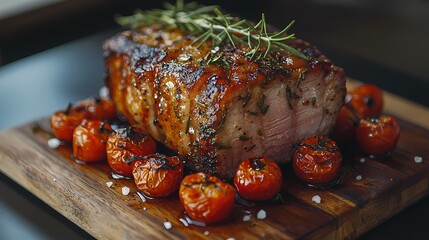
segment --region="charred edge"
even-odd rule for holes
[[[200,136],[202,138],[208,138],[212,137],[216,135],[216,130],[203,123],[199,123],[198,126],[199,124]]]
[[[327,142],[327,140],[330,140],[325,136],[318,136],[317,144],[309,144],[301,143],[297,145],[294,145],[294,148],[299,151],[299,148],[302,147],[308,147],[316,151],[326,151],[330,153],[331,153],[335,152],[339,150],[336,144],[331,142]]]
[[[250,164],[252,168],[253,169],[257,171],[262,170],[266,165],[266,164],[262,157],[257,157],[255,158],[251,158],[250,160]]]

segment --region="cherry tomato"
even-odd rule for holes
[[[102,98],[90,98],[76,104],[73,108],[77,111],[82,112],[86,115],[84,116],[89,119],[104,120],[113,121],[116,117],[116,110],[112,101]]]
[[[399,139],[400,131],[400,127],[395,118],[388,116],[383,116],[376,118],[364,119],[360,121],[360,124],[356,132],[356,140],[360,148],[366,153],[375,155],[379,155],[384,154],[392,150],[396,145]]]
[[[91,98],[78,103],[73,107],[70,103],[66,110],[56,111],[51,117],[51,128],[55,136],[59,139],[64,141],[71,142],[73,138],[73,132],[76,127],[81,123],[83,119],[102,120],[106,120],[111,121],[116,118],[116,111],[112,101],[105,99],[95,99]]]
[[[154,140],[148,135],[139,130],[132,127],[118,129],[110,135],[108,139],[106,148],[107,154],[107,160],[110,167],[114,172],[123,176],[131,177],[133,168],[131,163],[127,163],[127,159],[137,156],[143,156],[156,153],[156,144]]]
[[[343,106],[340,111],[333,129],[333,133],[332,137],[336,142],[341,143],[349,143],[355,140],[355,134],[356,128],[359,123],[359,119],[358,118],[352,111],[349,107],[345,106]]]
[[[222,181],[216,177],[209,174],[201,173],[195,173],[186,176],[182,181],[179,191],[179,197],[181,202],[187,213],[191,219],[203,222],[208,224],[217,223],[226,219],[232,211],[235,200],[235,189],[229,184]]]
[[[315,184],[319,184],[328,183],[334,180],[338,174],[342,160],[341,152],[334,141],[324,136],[316,136],[305,139],[296,146],[293,162],[293,169],[298,178],[308,183]]]
[[[151,197],[167,197],[177,192],[184,175],[184,168],[183,163],[177,156],[169,157],[162,154],[154,154],[142,157],[136,156],[136,158],[143,160],[136,160],[133,164],[133,174],[134,180],[138,189],[145,194]]]
[[[243,160],[238,167],[236,174],[234,178],[234,184],[240,196],[244,198],[249,200],[258,201],[267,200],[273,198],[280,190],[282,183],[282,172],[280,168],[276,163],[269,159],[265,157],[254,157]]]
[[[371,84],[364,84],[354,89],[351,93],[347,94],[346,99],[346,105],[350,105],[351,107],[360,118],[376,117],[380,115],[382,111],[383,107],[383,101],[382,90],[376,86]]]
[[[76,127],[80,125],[80,124],[85,118],[85,114],[72,108],[71,103],[66,110],[57,111],[51,116],[50,123],[52,131],[55,137],[63,141],[71,142],[73,139],[73,132]]]
[[[102,160],[106,158],[106,143],[112,129],[108,123],[97,120],[88,120],[84,119],[80,125],[75,128],[73,135],[73,151],[74,157],[80,160],[87,162],[93,162]]]

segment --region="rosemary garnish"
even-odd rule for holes
[[[258,107],[260,111],[263,115],[265,115],[269,107],[270,106],[265,103],[266,97],[266,95],[265,94],[261,94],[259,97],[257,104]]]
[[[201,102],[196,99],[194,99],[197,104],[205,108],[206,108],[206,105],[205,104]]]
[[[243,100],[242,108],[243,107],[245,107],[248,103],[251,97],[251,93],[246,93],[245,95],[241,95],[240,94],[239,99]]]
[[[292,109],[293,109],[292,100],[292,91],[289,85],[287,85],[286,90],[286,96],[289,108]]]
[[[201,5],[195,2],[185,4],[183,0],[177,0],[176,5],[168,3],[164,3],[165,9],[141,10],[137,10],[134,15],[122,17],[116,19],[119,24],[125,27],[129,27],[135,29],[143,26],[158,25],[167,29],[179,28],[186,33],[195,34],[195,38],[192,44],[198,48],[210,39],[214,48],[223,43],[227,42],[236,48],[238,43],[245,44],[250,48],[246,53],[247,57],[256,60],[267,57],[269,52],[273,49],[279,51],[285,51],[304,59],[308,59],[308,57],[296,49],[287,44],[288,41],[295,39],[295,34],[289,34],[287,33],[294,23],[293,21],[280,31],[275,33],[269,33],[267,29],[267,24],[263,13],[261,19],[255,26],[245,19],[240,20],[222,12],[216,5],[207,6]],[[222,58],[222,55],[216,55],[210,54],[208,61],[210,63],[215,62]]]
[[[251,138],[247,135],[243,134],[239,136],[239,140],[242,141],[246,141],[250,139]]]

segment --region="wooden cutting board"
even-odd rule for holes
[[[285,179],[280,199],[252,206],[237,204],[231,217],[226,223],[210,226],[196,226],[187,222],[177,197],[142,201],[138,195],[132,180],[114,180],[106,163],[90,164],[78,164],[71,157],[71,150],[69,146],[62,146],[56,149],[49,149],[47,142],[52,136],[38,125],[32,123],[0,133],[0,171],[12,179],[96,238],[105,239],[197,239],[201,238],[224,239],[231,237],[238,239],[345,239],[355,238],[381,223],[428,194],[429,186],[429,110],[386,92],[385,97],[387,112],[400,118],[401,136],[397,148],[390,157],[371,159],[353,151],[346,152],[341,177],[341,183],[333,187],[323,190],[308,187],[298,181],[294,176],[289,165],[284,169]],[[257,213],[263,209],[268,216],[264,219],[257,219]],[[122,195],[122,189],[125,185],[132,190],[129,195]],[[319,195],[322,200],[319,204],[312,201],[314,195]],[[167,230],[164,226],[164,222],[171,222],[172,228]],[[423,163],[416,163],[415,156],[422,156]],[[243,216],[251,216],[250,221],[244,221]],[[356,85],[356,81],[349,81],[350,86]],[[114,184],[110,187],[106,186],[107,181]]]

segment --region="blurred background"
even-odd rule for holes
[[[95,94],[103,84],[104,73],[102,45],[103,40],[121,30],[114,20],[114,15],[130,15],[136,8],[147,9],[163,6],[160,0],[0,0],[0,131],[49,114],[58,109],[65,107],[68,101],[76,101]],[[296,23],[291,31],[301,38],[313,43],[335,63],[345,69],[348,76],[362,81],[375,83],[384,89],[429,107],[429,74],[427,70],[429,50],[429,0],[380,0],[376,1],[366,0],[227,0],[213,1],[205,0],[200,2],[206,4],[216,4],[228,11],[252,20],[259,20],[261,13],[265,13],[269,23],[279,28],[296,19]],[[0,173],[0,193],[0,239],[55,239],[66,234],[72,239],[91,237],[85,233],[6,177]],[[425,199],[387,223],[365,235],[364,239],[377,239],[380,233],[389,232],[390,236],[401,236],[400,228],[401,222],[413,220],[429,213],[429,199]],[[417,225],[413,229],[414,234],[428,234],[424,225]],[[22,235],[17,235],[23,228]]]
[[[343,64],[345,56],[367,61],[419,79],[429,83],[429,73],[426,69],[429,46],[429,1],[425,0],[380,0],[376,1],[366,0],[274,0],[254,1],[227,0],[213,1],[205,0],[200,2],[207,4],[217,4],[231,12],[239,14],[249,19],[258,20],[261,13],[266,13],[268,22],[277,27],[282,27],[295,18],[296,23],[292,31],[302,38],[311,42],[316,45],[339,65],[348,67],[347,62]],[[1,0],[0,5],[0,64],[4,65],[24,57],[95,32],[112,28],[116,26],[112,16],[116,14],[131,14],[135,8],[147,9],[161,6],[162,1],[158,0],[147,1],[141,0],[94,0],[90,1],[82,0]],[[352,77],[360,77],[355,72],[348,71]]]

